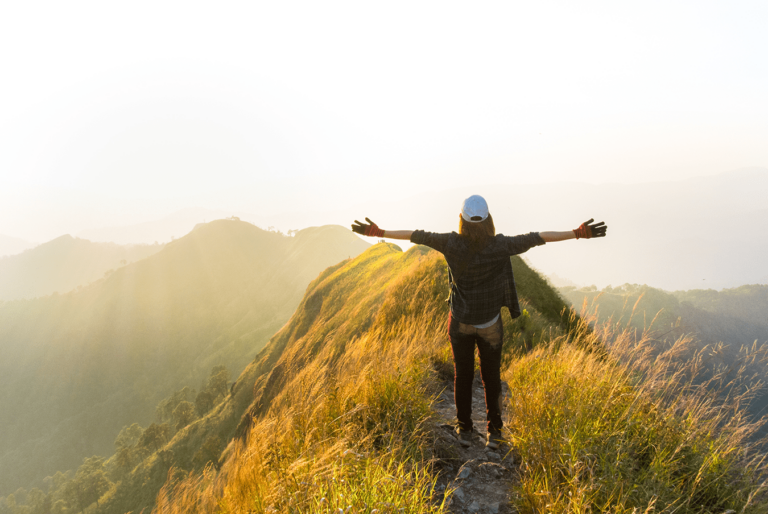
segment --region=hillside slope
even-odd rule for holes
[[[685,333],[695,335],[702,344],[713,344],[723,342],[737,346],[768,342],[768,319],[765,315],[768,308],[768,286],[756,285],[721,291],[706,290],[677,291],[672,293],[647,286],[626,284],[615,288],[607,288],[602,291],[569,287],[561,288],[560,292],[577,311],[585,307],[596,312],[597,320],[601,322],[611,320],[621,326],[630,326],[642,332],[655,318],[654,331],[661,338],[672,341]]]
[[[55,292],[64,293],[102,278],[115,269],[154,254],[162,249],[162,245],[140,245],[122,246],[111,243],[97,243],[65,235],[18,254],[0,259],[0,300],[11,300],[44,296]]]
[[[331,264],[361,253],[368,245],[341,226],[308,228],[291,237],[265,231],[242,221],[222,220],[203,225],[183,238],[169,244],[157,254],[120,269],[82,291],[36,299],[0,303],[0,412],[13,414],[0,417],[0,493],[40,482],[46,475],[77,467],[87,455],[111,455],[115,436],[123,425],[138,422],[147,426],[158,401],[180,387],[201,383],[214,365],[224,365],[236,375],[291,316],[311,278]]]
[[[324,387],[333,389],[340,367],[347,366],[347,373],[356,377],[367,364],[382,373],[400,359],[440,348],[444,361],[449,356],[444,329],[447,313],[447,269],[441,254],[417,245],[404,253],[393,244],[377,244],[356,258],[326,269],[313,281],[292,318],[271,340],[237,379],[228,398],[208,415],[186,427],[153,457],[146,459],[104,497],[99,512],[120,513],[130,510],[136,512],[154,504],[156,494],[165,481],[172,466],[179,473],[201,469],[195,457],[207,441],[218,440],[231,449],[248,436],[254,419],[263,419],[270,411],[298,400],[292,396],[297,390],[307,388],[313,392],[306,398],[325,397]],[[564,302],[520,259],[516,257],[512,260],[523,304],[526,308],[525,322],[514,325],[505,313],[506,345],[520,347],[533,344],[551,329],[559,330]],[[415,329],[418,334],[403,347],[402,332]],[[428,372],[432,365],[426,363],[418,373]],[[157,457],[163,452],[174,457],[164,459]],[[367,341],[369,346],[360,347],[361,341]],[[439,368],[445,370],[445,362]]]
[[[56,510],[116,513],[156,511],[166,514],[196,512],[448,512],[466,514],[484,511],[504,513],[571,512],[765,512],[760,482],[768,469],[760,446],[748,442],[761,423],[749,423],[744,411],[755,377],[743,381],[728,365],[716,369],[709,383],[694,382],[701,362],[715,354],[696,352],[689,358],[686,338],[670,346],[648,337],[634,338],[632,331],[617,332],[612,324],[590,328],[578,318],[562,316],[563,301],[519,258],[511,259],[525,312],[514,322],[504,313],[505,336],[502,376],[507,382],[504,437],[513,444],[512,456],[485,451],[478,440],[465,452],[443,423],[453,409],[450,391],[452,365],[444,328],[447,315],[445,262],[439,254],[417,246],[404,253],[392,244],[377,244],[354,259],[327,268],[309,286],[299,307],[210,411],[177,424],[173,432],[161,420],[145,429],[137,425],[121,432],[118,452],[110,459],[88,458],[73,477],[55,475],[50,492],[29,491],[36,503],[54,505]],[[765,358],[765,352],[748,351],[737,368]],[[478,391],[477,408],[482,411],[482,393]]]
[[[681,340],[670,348],[657,346],[657,340],[631,340],[631,332],[593,331],[577,318],[562,319],[557,294],[518,258],[512,260],[526,312],[513,322],[504,314],[505,336],[502,375],[508,382],[505,438],[514,442],[517,480],[499,480],[498,454],[475,452],[473,462],[457,460],[456,443],[435,413],[434,398],[440,396],[444,411],[451,411],[450,394],[440,394],[453,370],[444,328],[447,315],[445,262],[439,254],[417,246],[402,254],[394,245],[378,244],[353,260],[325,270],[310,287],[295,314],[242,374],[218,410],[191,424],[130,474],[134,496],[118,485],[99,500],[112,512],[135,511],[152,504],[147,485],[168,481],[158,497],[155,512],[417,512],[584,512],[686,512],[765,511],[757,495],[766,466],[757,446],[745,443],[760,425],[746,422],[743,407],[751,393],[737,390],[728,369],[716,370],[715,381],[729,380],[727,397],[720,403],[709,384],[690,383],[703,356],[695,353],[691,365],[678,359],[687,341]],[[206,471],[189,456],[212,440],[228,444],[222,453],[209,453]],[[482,490],[506,486],[510,504],[484,504]],[[611,340],[609,351],[601,342]]]

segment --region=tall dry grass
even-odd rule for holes
[[[164,513],[209,512],[235,513],[248,512],[443,512],[444,504],[433,501],[436,475],[431,466],[433,442],[426,424],[431,415],[431,399],[436,392],[430,389],[435,384],[430,360],[445,343],[444,332],[437,327],[445,318],[442,308],[424,313],[415,318],[404,317],[394,325],[381,325],[359,338],[345,343],[324,345],[314,360],[303,368],[292,370],[293,377],[274,400],[266,416],[255,421],[246,444],[235,444],[219,474],[209,469],[201,476],[191,476],[177,483],[168,483],[160,493],[155,511]]]
[[[699,347],[691,337],[682,337],[667,346],[654,337],[651,323],[642,334],[607,323],[590,328],[587,323],[595,319],[588,316],[570,333],[513,360],[503,375],[510,385],[509,418],[510,439],[521,458],[520,480],[514,502],[519,512],[713,512],[765,512],[764,500],[766,464],[762,444],[754,439],[765,421],[748,419],[745,408],[764,383],[754,373],[755,366],[764,370],[766,347],[742,348],[731,363],[710,358],[719,348]]]
[[[758,346],[727,352],[723,346],[702,348],[684,336],[669,345],[654,335],[652,323],[641,333],[609,323],[591,327],[589,315],[565,323],[568,331],[543,327],[543,319],[533,311],[507,338],[504,377],[510,387],[507,435],[522,463],[512,502],[518,512],[713,512],[763,512],[766,466],[760,443],[754,440],[763,421],[748,419],[746,407],[762,384],[758,372],[765,369],[766,349]],[[355,332],[343,324],[318,328],[321,344],[312,345],[311,360],[302,359],[308,349],[298,344],[286,349],[287,362],[306,363],[285,371],[284,384],[264,415],[255,420],[245,443],[232,443],[222,470],[167,483],[158,497],[156,512],[244,512],[444,512],[445,503],[435,501],[434,440],[428,424],[436,380],[433,369],[446,368],[450,361],[445,332],[445,305],[434,300],[445,285],[415,269],[406,280],[387,287],[390,293],[367,333],[355,338],[337,336]],[[356,326],[365,314],[351,308],[347,322]]]

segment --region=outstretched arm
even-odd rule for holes
[[[363,223],[355,220],[355,224],[351,226],[354,232],[365,236],[376,237],[384,237],[392,239],[410,240],[413,231],[409,230],[405,230],[393,231],[380,229],[373,221],[366,217],[365,219],[368,223]]]
[[[574,231],[570,230],[568,231],[555,231],[539,232],[541,237],[546,243],[553,242],[562,241],[576,238]]]
[[[569,231],[555,231],[541,232],[540,235],[545,242],[554,242],[572,239],[600,237],[604,237],[606,235],[607,227],[603,222],[595,223],[593,218],[583,223],[576,229]]]
[[[413,230],[400,230],[396,231],[386,230],[385,229],[383,237],[387,238],[405,240],[410,240],[413,233]]]

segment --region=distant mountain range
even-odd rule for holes
[[[37,243],[32,243],[19,238],[12,237],[0,234],[0,257],[18,254],[19,253],[27,249],[34,247]]]
[[[88,240],[102,242],[112,242],[120,244],[149,244],[169,242],[175,238],[180,238],[187,234],[198,224],[235,216],[247,221],[253,221],[254,216],[237,212],[233,212],[200,208],[185,208],[161,219],[132,225],[95,228],[81,231],[77,235]]]
[[[160,220],[129,226],[88,229],[76,235],[94,241],[109,241],[121,244],[165,242],[185,235],[198,223],[235,215],[265,228],[271,225],[283,231],[302,227],[329,224],[347,225],[368,215],[384,229],[422,229],[440,232],[457,230],[459,209],[464,198],[472,194],[481,194],[488,200],[498,232],[511,235],[533,231],[572,229],[592,216],[610,225],[606,240],[559,243],[529,252],[525,257],[546,275],[556,275],[581,286],[594,284],[600,287],[629,283],[646,284],[667,290],[731,288],[746,284],[768,284],[768,268],[764,263],[768,250],[768,208],[764,199],[768,191],[768,168],[746,168],[717,175],[684,180],[635,184],[589,184],[576,181],[569,183],[503,185],[495,184],[472,188],[450,183],[436,184],[434,190],[394,201],[380,195],[365,193],[332,211],[316,212],[293,211],[251,214],[198,208],[185,209]]]
[[[673,341],[684,333],[694,335],[703,344],[716,344],[720,342],[736,346],[768,343],[768,285],[753,285],[719,291],[707,290],[693,290],[669,292],[642,285],[625,285],[620,287],[598,290],[591,288],[578,289],[571,286],[561,287],[559,291],[578,313],[586,303],[588,312],[595,313],[599,322],[611,321],[621,326],[629,325],[640,333],[647,328],[652,329],[659,339]],[[651,328],[651,320],[655,321]]]
[[[224,365],[236,376],[293,313],[310,281],[328,266],[357,255],[370,246],[344,227],[332,226],[307,228],[290,237],[261,229],[246,222],[220,220],[201,225],[186,236],[169,244],[153,255],[124,266],[83,290],[35,299],[0,302],[0,450],[0,492],[7,493],[40,481],[47,475],[79,466],[84,456],[112,454],[114,440],[121,427],[135,421],[147,425],[159,400],[178,388],[204,380],[213,366]],[[82,243],[69,237],[64,243],[77,245]]]
[[[0,258],[0,300],[11,300],[44,296],[55,292],[64,293],[102,278],[115,269],[154,254],[162,249],[162,245],[140,245],[122,246],[112,243],[97,243],[65,235],[25,251],[19,254]]]

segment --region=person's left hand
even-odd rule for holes
[[[365,220],[369,223],[367,224],[362,223],[355,219],[355,225],[351,225],[352,230],[356,233],[366,236],[375,237],[383,237],[384,234],[384,230],[380,229],[373,221],[366,217]]]

